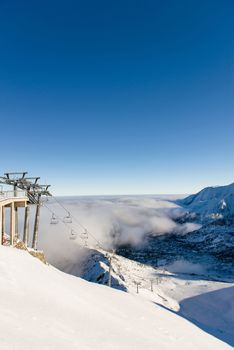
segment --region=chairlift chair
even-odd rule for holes
[[[84,240],[87,240],[88,238],[88,233],[86,229],[85,232],[84,230],[81,234],[80,232],[80,238]]]
[[[72,219],[70,213],[68,212],[66,216],[63,218],[63,222],[66,223],[72,223]]]
[[[88,238],[88,233],[86,229],[84,229],[86,230],[79,234],[80,237],[83,241],[84,248],[85,247],[89,246],[88,245],[88,240],[89,236]]]
[[[70,233],[70,238],[71,240],[75,240],[77,238],[77,234],[75,233],[73,229],[72,229]]]
[[[53,212],[51,219],[50,224],[58,224],[59,221],[55,214]]]

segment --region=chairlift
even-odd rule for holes
[[[88,234],[87,230],[84,231],[80,233],[80,238],[83,240],[87,240],[88,238]]]
[[[63,218],[63,222],[66,223],[72,223],[72,219],[69,211],[66,216]]]
[[[73,229],[72,229],[70,233],[70,238],[71,240],[75,240],[77,238],[77,234],[75,233]]]
[[[51,219],[50,224],[58,224],[59,221],[55,214],[53,212]]]
[[[88,233],[86,229],[84,231],[79,234],[79,237],[82,239],[84,247],[87,247],[88,245],[88,240],[89,236],[88,238]]]

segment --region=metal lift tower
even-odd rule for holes
[[[43,196],[51,196],[51,194],[48,189],[49,189],[50,185],[43,185],[38,183],[41,177],[27,177],[28,172],[17,172],[5,173],[4,176],[0,177],[0,183],[7,185],[13,186],[14,193],[14,197],[17,198],[18,194],[18,190],[25,191],[25,195],[27,196],[27,204],[30,204],[25,207],[24,231],[23,236],[23,240],[27,246],[29,231],[28,233],[29,211],[29,205],[36,205],[36,211],[34,225],[32,244],[32,248],[36,250],[37,248],[40,211],[41,204]],[[15,234],[18,235],[18,207],[16,206],[14,207],[15,213]]]

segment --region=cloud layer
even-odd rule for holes
[[[83,231],[77,222],[77,220],[83,224],[97,239],[105,248],[113,248],[121,244],[130,244],[134,246],[141,244],[147,234],[154,235],[160,235],[170,233],[185,234],[198,228],[198,225],[189,223],[179,224],[174,220],[184,214],[183,209],[170,200],[164,197],[134,196],[122,196],[120,197],[80,197],[60,198],[59,200],[76,219],[72,224],[65,225],[61,222],[57,225],[50,225],[50,220],[51,214],[45,206],[42,211],[42,220],[40,238],[40,245],[48,254],[53,256],[71,254],[77,255],[77,246],[76,242],[81,243],[79,236]],[[58,216],[62,219],[67,213],[53,200],[45,205]],[[78,239],[70,241],[69,237],[71,229],[78,233]],[[89,241],[92,245],[95,241],[89,236]]]

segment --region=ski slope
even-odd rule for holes
[[[205,349],[215,350],[230,349],[231,347],[202,331],[191,323],[179,316],[138,296],[88,282],[76,277],[68,275],[52,267],[44,264],[24,251],[20,251],[13,248],[0,246],[0,323],[1,327],[0,336],[0,350],[29,350],[33,349],[48,350],[64,350],[77,349],[82,350],[147,349],[183,349],[190,350]]]
[[[200,265],[181,260],[164,268],[155,268],[123,257],[116,254],[112,257],[112,287],[127,291],[132,294],[136,294],[136,283],[138,283],[139,292],[138,297],[146,299],[173,311],[194,323],[207,332],[226,342],[231,345],[234,345],[234,282],[233,278],[226,279],[216,276],[209,276],[204,267]],[[61,270],[76,276],[81,276],[87,280],[102,284],[108,284],[108,279],[109,263],[103,251],[86,249],[86,260],[83,255],[83,262],[79,261],[75,263],[67,261],[63,264],[57,265]],[[83,272],[81,267],[83,264]]]

